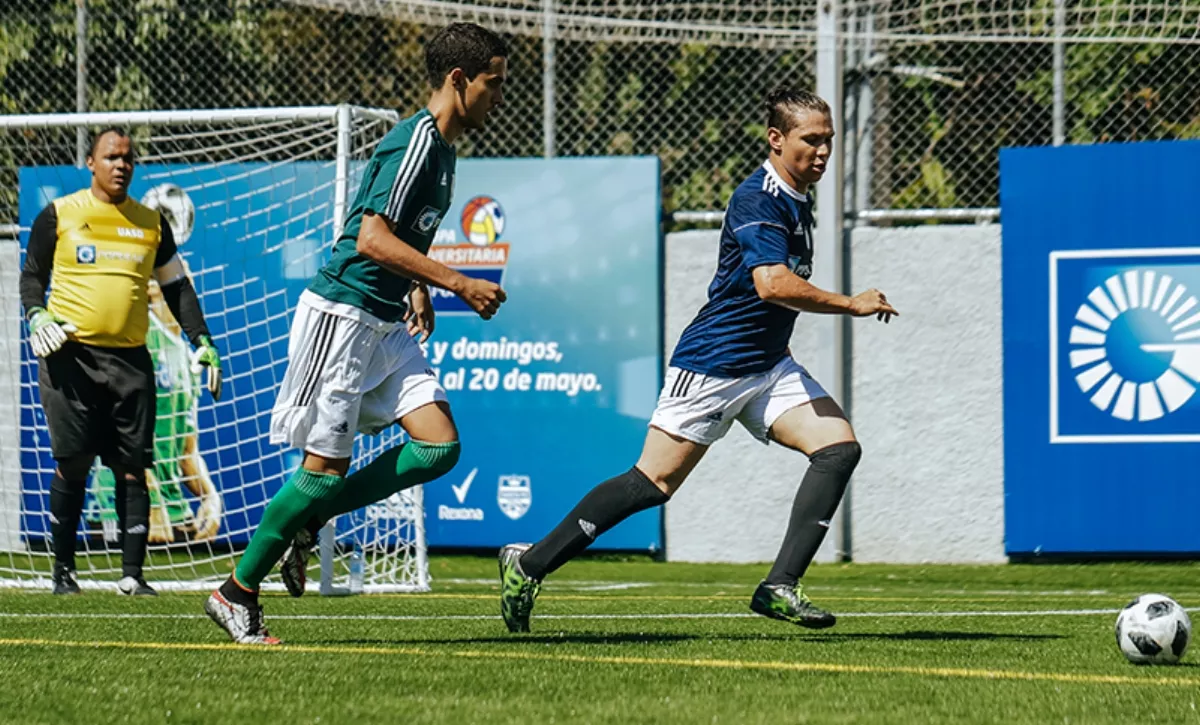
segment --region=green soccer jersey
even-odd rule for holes
[[[384,216],[393,223],[396,236],[422,253],[427,253],[441,220],[450,207],[456,160],[454,148],[442,136],[431,113],[424,109],[400,123],[385,136],[366,165],[361,184],[347,217],[344,229],[334,247],[331,259],[308,286],[310,290],[327,299],[357,307],[385,321],[402,320],[406,307],[404,300],[412,283],[409,279],[395,274],[357,252],[356,246],[363,215],[367,211]]]

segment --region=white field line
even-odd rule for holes
[[[694,582],[640,581],[619,583],[608,580],[553,580],[553,590],[588,591],[600,591],[641,588],[706,588],[716,590],[753,588],[757,582]],[[1097,589],[1023,590],[1013,589],[984,589],[978,590],[956,589],[939,589],[935,590],[920,590],[925,594],[945,596],[1062,597],[1084,596],[1089,597],[1128,595],[1131,599],[1136,593]],[[843,586],[835,584],[805,584],[805,591],[829,592],[884,593],[913,589],[913,585],[889,587]],[[436,584],[483,586],[496,586],[498,581],[494,578],[436,578]],[[1200,592],[1175,592],[1170,594],[1174,598],[1200,598]]]
[[[838,617],[857,618],[943,618],[1080,616],[1113,615],[1118,613],[1119,609],[1056,609],[1058,610],[921,612],[907,611],[838,613]],[[0,612],[0,619],[61,620],[79,619],[84,620],[198,620],[208,618],[202,614],[162,613],[71,613],[49,612],[24,613]],[[537,616],[537,620],[684,620],[707,619],[753,619],[762,617],[751,613],[642,613],[638,614],[546,614]],[[494,615],[375,615],[371,614],[325,615],[270,615],[270,620],[355,621],[488,621],[499,619]],[[1200,608],[1186,608],[1190,612],[1198,612]]]

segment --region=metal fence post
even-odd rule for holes
[[[544,158],[552,158],[556,155],[555,142],[555,114],[556,110],[555,87],[556,76],[555,55],[555,37],[556,23],[554,15],[554,0],[543,0],[543,100],[544,104],[543,115]]]
[[[76,0],[76,111],[82,113],[88,111],[87,84],[87,7],[86,0]],[[88,151],[88,131],[85,127],[81,126],[76,128],[76,166],[83,168]]]
[[[1063,40],[1063,29],[1065,25],[1065,0],[1055,0],[1054,7],[1053,78],[1053,146],[1062,146],[1065,142],[1065,52]]]
[[[843,98],[842,49],[839,34],[840,13],[839,0],[821,0],[818,11],[816,64],[817,93],[829,104],[836,134],[825,174],[816,187],[816,211],[818,219],[814,235],[814,260],[812,282],[818,287],[833,291],[843,291],[844,250],[843,239],[843,204],[844,162],[842,139],[847,130],[844,126]],[[845,397],[844,361],[845,350],[842,320],[835,316],[827,316],[816,322],[816,334],[819,352],[813,372],[835,399],[841,402]],[[848,497],[840,508],[831,528],[839,559],[847,559],[850,555],[848,536],[849,502]]]

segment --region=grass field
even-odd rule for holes
[[[290,599],[266,596],[268,625],[288,644],[269,650],[233,646],[201,613],[203,595],[178,593],[134,601],[96,590],[70,599],[39,592],[0,591],[0,721],[18,723],[360,723],[633,723],[1200,723],[1200,652],[1190,652],[1182,665],[1168,668],[1134,667],[1121,658],[1112,636],[1116,611],[1136,594],[1160,590],[1189,606],[1200,605],[1200,566],[1192,564],[981,567],[840,565],[815,566],[808,576],[812,598],[843,616],[835,629],[814,633],[752,615],[745,606],[764,566],[660,564],[642,561],[579,561],[568,566],[542,590],[531,635],[509,636],[498,616],[494,559],[433,558],[433,594]]]

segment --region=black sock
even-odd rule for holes
[[[312,536],[314,541],[316,541],[320,531],[326,523],[314,516],[305,524],[305,528]]]
[[[116,481],[115,491],[121,537],[122,557],[122,576],[142,577],[148,539],[150,503],[145,478],[131,480],[122,475],[115,475]]]
[[[539,580],[553,572],[587,548],[594,539],[633,514],[666,503],[670,498],[635,467],[624,473],[600,484],[589,492],[552,532],[524,553],[520,560],[522,570],[529,576]]]
[[[76,536],[86,493],[86,479],[79,481],[66,481],[57,470],[51,484],[50,499],[51,526],[52,540],[56,563],[64,565],[73,570],[75,569]]]
[[[249,591],[238,585],[231,576],[219,587],[219,591],[224,598],[228,601],[245,606],[257,606],[258,602],[258,592],[254,591]]]
[[[841,500],[852,473],[861,456],[861,447],[856,441],[831,445],[816,452],[810,458],[810,464],[794,500],[791,517],[780,552],[766,579],[767,584],[795,585],[805,572],[819,548],[828,530],[831,519]]]

